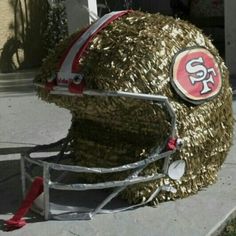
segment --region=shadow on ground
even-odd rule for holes
[[[1,173],[0,184],[1,201],[0,208],[0,214],[10,214],[16,210],[20,202],[22,197],[21,190],[20,185],[21,187],[20,172],[20,162],[19,160],[16,160],[12,161],[1,161],[0,164]]]

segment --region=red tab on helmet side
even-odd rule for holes
[[[77,84],[73,83],[73,81],[69,84],[68,88],[70,93],[82,94],[85,88],[85,80],[83,79],[80,84]]]

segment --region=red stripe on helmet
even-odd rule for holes
[[[76,38],[73,38],[69,46],[63,54],[61,58],[57,67],[58,72],[59,71],[66,57],[73,46],[77,41],[83,34],[88,28],[88,27],[84,29],[79,32],[78,33],[75,37]]]
[[[85,51],[94,37],[101,31],[105,28],[115,20],[122,16],[127,14],[133,10],[126,10],[128,11],[123,11],[118,13],[110,18],[101,26],[97,30],[97,31],[92,34],[87,40],[78,52],[75,57],[72,64],[72,73],[77,73],[79,70],[79,61],[80,59],[83,55]]]

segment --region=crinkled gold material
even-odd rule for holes
[[[228,79],[228,71],[218,52],[209,39],[197,28],[187,22],[158,14],[150,14],[138,12],[133,12],[115,21],[96,36],[88,48],[86,54],[79,62],[86,81],[86,87],[90,89],[99,89],[113,91],[123,90],[124,91],[163,95],[169,98],[177,116],[177,135],[185,140],[185,146],[174,155],[174,159],[185,159],[187,166],[184,177],[178,181],[163,179],[147,183],[138,184],[127,189],[122,195],[126,199],[131,203],[144,202],[157,187],[170,182],[177,190],[176,194],[163,192],[157,198],[153,200],[153,204],[170,199],[182,198],[195,193],[204,187],[215,182],[217,176],[217,172],[225,159],[232,141],[233,124],[232,105],[232,94]],[[70,110],[73,116],[71,128],[69,132],[73,140],[72,146],[74,154],[77,158],[77,164],[93,167],[111,167],[140,160],[153,147],[161,144],[169,136],[170,122],[167,112],[159,107],[144,101],[133,100],[129,98],[73,97],[50,95],[42,89],[38,89],[38,94],[43,100],[57,104]],[[215,57],[222,74],[223,84],[220,93],[212,100],[199,105],[191,105],[180,98],[170,84],[170,69],[173,58],[180,50],[194,46],[206,47]],[[45,61],[41,71],[36,81],[45,82],[47,78],[54,73],[61,56],[74,36],[72,36],[60,45]],[[143,171],[143,175],[158,172],[162,163],[161,162],[151,165]],[[103,175],[105,180],[122,178],[121,174]],[[86,178],[93,182],[99,180],[98,176],[89,174]]]

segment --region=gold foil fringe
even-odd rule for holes
[[[176,194],[163,192],[152,202],[155,206],[158,202],[184,197],[196,193],[204,187],[215,182],[217,177],[217,172],[224,161],[232,141],[233,124],[232,105],[232,93],[229,85],[227,68],[212,43],[199,29],[187,22],[158,14],[152,14],[137,12],[133,12],[112,23],[112,24],[96,36],[88,48],[85,56],[80,60],[79,64],[86,81],[86,87],[90,89],[99,89],[113,91],[121,90],[131,92],[136,92],[163,95],[169,98],[177,116],[177,127],[178,135],[185,140],[185,147],[175,154],[174,159],[184,159],[187,164],[186,173],[180,181],[174,181],[167,178],[148,183],[138,184],[130,187],[122,193],[122,197],[133,203],[144,202],[156,188],[170,182],[177,190]],[[73,116],[70,134],[73,140],[73,150],[78,165],[110,167],[132,162],[141,159],[150,151],[153,146],[161,145],[163,140],[169,136],[170,119],[162,108],[152,105],[147,102],[120,98],[109,98],[85,97],[81,98],[51,95],[42,89],[38,89],[38,94],[43,100],[53,103],[70,110]],[[174,55],[185,47],[200,46],[209,50],[215,57],[222,74],[223,84],[220,94],[212,100],[201,105],[194,106],[185,102],[175,93],[170,83],[170,68]],[[72,36],[60,44],[46,59],[40,73],[35,80],[39,82],[44,82],[56,72],[56,68],[61,56],[75,35]],[[107,179],[121,179],[125,175],[118,173],[112,176],[106,175],[102,178],[92,175],[82,176],[92,182]],[[162,164],[160,160],[157,164],[151,165],[143,171],[142,175],[159,172]]]

